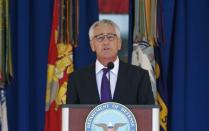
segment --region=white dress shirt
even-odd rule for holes
[[[117,79],[119,67],[119,59],[117,56],[117,59],[113,62],[114,64],[114,68],[110,70],[110,71],[108,74],[107,72],[107,77],[109,80],[109,73],[110,73],[110,82],[111,94],[112,98],[113,98],[116,86]],[[103,65],[97,60],[96,61],[95,69],[96,73],[96,76],[97,86],[99,94],[100,100],[101,98],[101,84],[103,72],[102,69],[104,68],[108,68]]]

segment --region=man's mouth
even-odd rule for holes
[[[105,50],[110,50],[110,48],[106,47],[102,49],[104,50],[107,51]]]

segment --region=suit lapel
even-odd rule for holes
[[[117,79],[116,86],[114,94],[113,101],[117,101],[120,97],[122,91],[123,93],[123,89],[125,85],[126,73],[125,72],[126,68],[124,63],[121,61],[119,63],[119,68],[118,75]]]
[[[100,99],[97,86],[96,79],[95,68],[95,64],[94,64],[90,67],[89,71],[89,75],[90,73],[89,78],[89,86],[88,84],[90,94],[92,95],[90,96],[89,97],[94,101],[96,102],[94,103],[100,103]]]

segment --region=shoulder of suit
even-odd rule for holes
[[[89,65],[85,67],[80,68],[73,71],[75,72],[71,73],[75,75],[78,74],[76,75],[83,74],[86,72],[90,72],[94,70],[95,65],[94,64],[90,64],[92,65]]]
[[[141,72],[146,72],[148,71],[144,69],[139,66],[134,65],[127,63],[126,63],[122,61],[120,61],[120,63],[119,67],[120,65],[125,67],[129,69],[130,70]]]

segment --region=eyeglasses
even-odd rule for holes
[[[105,35],[101,34],[94,37],[95,38],[97,42],[103,42],[105,39],[106,38],[110,41],[116,40],[115,39],[117,35],[112,33],[109,33]]]

